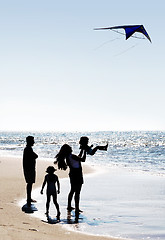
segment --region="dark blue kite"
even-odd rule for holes
[[[139,32],[145,35],[150,42],[151,42],[151,40],[148,34],[143,25],[124,25],[122,26],[107,27],[101,28],[96,28],[93,30],[110,30],[123,29],[125,30],[126,38],[126,40],[134,34],[134,33]]]

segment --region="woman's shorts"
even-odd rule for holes
[[[35,183],[35,180],[36,174],[35,170],[27,170],[29,171],[25,170],[24,169],[24,174],[26,182],[27,183]]]
[[[80,168],[72,168],[71,170],[70,168],[69,178],[70,176],[70,181],[72,185],[78,185],[83,184],[84,180],[83,182],[83,178],[82,169]]]

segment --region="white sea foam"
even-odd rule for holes
[[[40,158],[44,158],[53,159],[59,150],[59,149],[64,143],[68,143],[72,146],[74,153],[79,154],[79,144],[78,146],[79,138],[83,135],[89,136],[90,143],[88,144],[93,144],[94,146],[109,143],[108,152],[98,151],[96,155],[91,157],[89,155],[87,161],[91,164],[93,163],[97,165],[105,166],[106,165],[119,167],[124,168],[128,168],[132,170],[148,172],[158,174],[165,174],[165,132],[93,132],[81,133],[77,132],[73,133],[58,133],[54,132],[50,133],[28,132],[0,132],[0,155],[2,156],[6,155],[15,156],[22,156],[23,149],[26,145],[25,140],[27,135],[32,135],[35,137],[35,141],[34,150],[36,151]]]

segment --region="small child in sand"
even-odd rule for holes
[[[49,209],[51,195],[53,197],[53,201],[57,210],[57,220],[60,220],[60,215],[59,204],[57,202],[57,193],[59,194],[60,192],[60,185],[59,181],[58,176],[53,173],[57,170],[52,166],[49,166],[46,171],[48,174],[45,175],[44,181],[42,185],[41,194],[43,194],[43,190],[47,182],[47,190],[46,195],[47,193],[46,211],[46,214],[48,217],[49,213]],[[56,190],[56,182],[57,184],[57,192]]]
[[[108,146],[108,142],[105,146],[96,146],[94,149],[93,146],[94,145],[88,146],[89,138],[85,136],[84,136],[82,137],[81,137],[79,142],[80,146],[80,149],[86,150],[87,154],[89,155],[93,155],[95,154],[97,150],[102,150],[107,151]]]

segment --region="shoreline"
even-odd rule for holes
[[[46,223],[41,222],[41,220],[23,212],[22,213],[21,207],[19,210],[18,202],[26,196],[26,185],[23,174],[22,165],[22,158],[15,157],[11,158],[7,157],[0,157],[0,192],[1,196],[0,203],[0,212],[1,216],[0,221],[0,229],[1,235],[0,239],[11,240],[22,240],[37,239],[48,240],[54,237],[58,239],[64,240],[73,239],[80,240],[84,240],[84,236],[88,240],[99,240],[103,239],[116,240],[116,238],[94,235],[66,230],[59,224],[53,225]],[[36,182],[33,186],[33,189],[41,186],[44,177],[45,171],[48,165],[53,165],[53,160],[51,161],[40,159],[38,159],[36,166]],[[83,167],[84,174],[90,173],[94,173],[94,169],[89,166],[84,164]],[[68,171],[61,171],[57,170],[57,175],[61,178],[68,178]],[[33,190],[32,194],[33,197]]]

